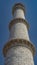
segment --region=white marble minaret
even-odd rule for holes
[[[13,21],[12,19],[9,25],[9,27],[10,35],[9,40],[5,46],[4,47],[3,52],[5,60],[5,65],[34,65],[33,57],[35,53],[35,48],[33,44],[31,42],[29,38],[28,32],[29,26],[29,25],[26,20],[25,17],[25,10],[24,6],[20,3],[18,3],[14,5],[12,12],[13,16]]]

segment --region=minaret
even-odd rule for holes
[[[25,10],[24,6],[20,3],[16,3],[18,4],[15,4],[12,10],[13,17],[13,21],[12,19],[11,22],[9,24],[9,28],[10,34],[9,41],[7,43],[4,47],[3,52],[5,60],[5,65],[34,65],[34,60],[33,59],[35,52],[35,48],[31,41],[30,41],[28,33],[29,25],[25,18]]]

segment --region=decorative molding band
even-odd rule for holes
[[[14,39],[8,42],[7,43],[4,47],[3,49],[3,53],[5,57],[7,53],[10,48],[17,46],[22,46],[26,47],[30,49],[33,55],[35,54],[35,48],[33,44],[29,41],[22,39]]]
[[[27,24],[26,25],[29,30],[29,25],[27,21],[25,19],[19,18],[15,18],[17,19],[13,19],[9,24],[9,31],[13,25],[20,22],[21,23]]]

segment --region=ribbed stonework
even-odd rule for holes
[[[5,65],[34,65],[33,57],[35,53],[35,48],[33,44],[31,42],[29,38],[28,32],[29,26],[29,25],[26,20],[25,17],[25,10],[24,6],[20,3],[18,3],[14,5],[12,12],[13,16],[13,21],[12,19],[9,25],[9,27],[10,35],[9,40],[5,46],[4,47],[3,52],[5,59]]]

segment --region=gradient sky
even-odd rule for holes
[[[12,15],[12,6],[16,3],[18,2],[23,3],[26,8],[26,18],[29,24],[30,24],[29,35],[30,39],[33,43],[34,44],[36,49],[36,53],[34,59],[34,61],[35,65],[37,65],[37,0],[0,0],[0,65],[4,65],[4,61],[3,52],[3,48],[4,44],[8,41],[9,35],[8,25],[12,18],[13,18]]]

